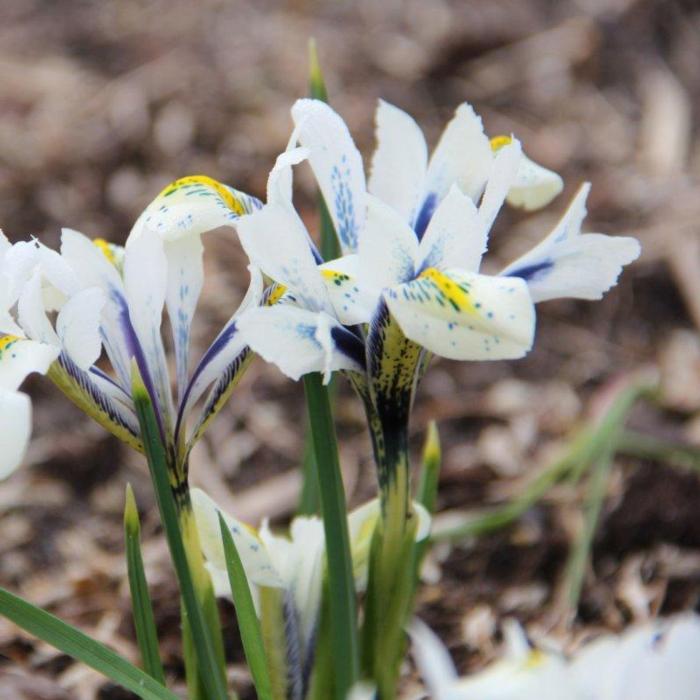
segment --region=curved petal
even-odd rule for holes
[[[514,359],[524,356],[532,346],[535,324],[535,312],[526,284],[520,280],[509,280],[457,270],[440,271],[430,268],[414,281],[386,291],[384,296],[390,311],[407,337],[434,353],[451,359],[478,360]]]
[[[422,270],[432,267],[443,269],[450,267],[473,271],[478,271],[482,257],[487,248],[488,230],[481,225],[475,204],[454,184],[447,195],[438,207],[428,226],[420,245],[418,270]]]
[[[504,269],[500,275],[524,279],[527,283],[533,300],[537,302],[563,297],[569,297],[593,300],[602,298],[603,294],[615,285],[623,267],[636,259],[640,253],[640,246],[636,239],[629,237],[613,237],[600,234],[580,234],[580,227],[586,213],[585,202],[590,186],[587,182],[582,186],[561,220],[548,236],[537,246]]]
[[[420,197],[423,191],[427,169],[428,156],[426,143],[420,128],[412,117],[402,110],[380,99],[376,112],[376,132],[377,146],[372,159],[371,172],[368,183],[369,192],[396,210],[406,222],[413,222]]]
[[[326,104],[318,100],[303,99],[297,101],[292,108],[292,115],[296,128],[299,141],[309,151],[309,161],[330,213],[343,253],[355,252],[359,235],[364,223],[365,213],[365,178],[362,159],[342,118]]]
[[[330,316],[322,312],[317,313],[289,305],[253,309],[240,316],[239,327],[245,340],[252,349],[267,361],[277,365],[285,374],[295,380],[308,373],[316,371],[323,372],[327,381],[330,377],[330,372],[345,369],[359,371],[363,370],[361,342],[355,339],[359,347],[354,346],[352,334]]]
[[[372,292],[359,284],[359,255],[351,254],[328,262],[319,266],[320,271],[331,303],[338,319],[343,325],[355,325],[369,322],[379,299],[378,294]]]
[[[218,516],[220,512],[229,528],[248,579],[252,583],[263,586],[280,587],[284,585],[261,538],[247,525],[222,511],[214,501],[201,489],[193,488],[191,492],[192,505],[202,550],[209,563],[221,571],[227,572],[226,563]]]
[[[359,242],[359,273],[361,285],[371,291],[378,290],[408,281],[414,276],[416,264],[418,260],[418,240],[410,227],[393,208],[375,197],[368,196],[366,225]]]
[[[447,125],[429,162],[424,198],[417,215],[414,227],[418,236],[422,236],[436,207],[449,190],[453,184],[457,184],[464,193],[476,202],[481,195],[489,175],[493,156],[488,138],[484,133],[481,120],[470,105],[464,103],[457,108],[454,118]]]
[[[291,290],[301,306],[310,310],[332,312],[327,292],[308,242],[308,236],[305,226],[293,207],[272,202],[250,216],[242,217],[237,226],[239,237],[246,253],[253,264],[264,272],[268,277]]]
[[[19,465],[24,457],[31,433],[32,413],[31,402],[28,396],[23,393],[0,388],[0,424],[2,428],[0,432],[0,479],[4,479],[12,473]]]
[[[18,316],[19,324],[28,338],[43,343],[58,346],[60,342],[57,334],[47,316],[42,290],[42,276],[40,267],[36,267],[29,279],[22,288],[18,302]]]
[[[411,624],[409,630],[414,658],[419,671],[424,680],[431,695],[437,700],[452,698],[449,692],[457,679],[457,672],[447,650],[435,633],[416,617]]]
[[[157,404],[167,427],[173,414],[172,397],[164,347],[161,332],[161,326],[167,286],[167,260],[162,239],[151,228],[144,228],[141,234],[128,240],[125,250],[124,271],[124,285],[128,316],[141,348],[157,394]],[[141,368],[142,375],[145,368]]]
[[[238,218],[259,208],[262,204],[257,199],[204,175],[197,175],[181,178],[166,186],[161,192],[146,208],[132,228],[126,247],[147,228],[156,232],[165,240],[172,241],[187,236],[198,235],[222,226],[231,226]]]

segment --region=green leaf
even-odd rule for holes
[[[89,637],[79,630],[4,589],[0,588],[0,613],[18,626],[68,655],[84,663],[145,700],[178,700],[177,696],[155,680],[101,643]]]
[[[272,691],[270,679],[268,672],[266,655],[260,626],[245,572],[238,552],[228,527],[220,512],[219,519],[229,580],[231,587],[240,632],[245,654],[254,682],[259,700],[272,700]]]
[[[336,697],[343,700],[358,677],[359,667],[356,602],[351,553],[349,539],[345,496],[340,467],[334,426],[327,389],[323,386],[320,373],[311,373],[303,377],[318,476],[326,544],[329,586],[331,592],[329,609],[335,680]]]
[[[126,491],[126,501],[124,515],[124,524],[128,575],[132,604],[132,612],[137,639],[144,669],[149,675],[162,684],[165,685],[165,676],[160,658],[155,620],[144,569],[140,543],[140,524],[138,512],[131,484],[127,484]]]
[[[178,580],[196,655],[201,679],[210,700],[222,700],[228,697],[224,670],[218,662],[216,648],[202,608],[198,599],[181,532],[176,505],[171,488],[167,458],[161,439],[154,409],[137,367],[132,366],[132,395],[138,418],[154,489],[173,564]]]
[[[328,94],[318,58],[317,48],[315,39],[311,38],[308,43],[309,61],[309,80],[310,96],[314,99],[318,99],[328,103]]]

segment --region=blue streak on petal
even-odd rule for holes
[[[344,327],[336,326],[331,327],[331,337],[336,346],[337,350],[356,362],[358,366],[364,369],[365,365],[365,346],[362,340],[354,333]]]
[[[355,228],[355,207],[352,193],[349,183],[351,173],[347,161],[347,156],[343,155],[339,165],[334,166],[331,172],[331,179],[334,195],[333,207],[335,212],[338,230],[337,234],[344,247],[354,251],[357,247],[357,232]]]
[[[415,221],[414,230],[419,240],[421,240],[434,213],[438,203],[436,194],[431,192],[426,197],[416,216]]]
[[[554,266],[554,262],[548,259],[543,261],[522,267],[509,272],[504,276],[511,277],[515,277],[520,278],[526,281],[531,281],[539,279],[547,275],[544,274]]]

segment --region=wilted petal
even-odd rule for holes
[[[297,101],[291,110],[296,127],[299,143],[308,149],[310,163],[331,215],[343,253],[355,252],[359,234],[363,226],[365,214],[365,179],[362,159],[342,118],[326,104],[317,100],[303,99]]]
[[[246,524],[223,512],[213,500],[202,489],[192,488],[191,493],[192,505],[202,550],[209,563],[220,571],[226,572],[227,568],[218,516],[220,512],[228,526],[248,579],[249,583],[265,586],[280,587],[284,585],[261,538]]]
[[[449,192],[438,207],[428,226],[420,245],[418,269],[454,267],[474,272],[478,271],[482,257],[487,248],[488,230],[483,227],[478,217],[476,205],[454,184]]]
[[[492,277],[459,270],[439,271],[431,267],[414,281],[385,291],[384,297],[391,313],[407,337],[434,353],[451,359],[479,360],[513,359],[521,357],[529,351],[533,341],[535,318],[534,308],[525,283],[520,280]]]
[[[453,184],[457,184],[464,193],[476,202],[482,193],[489,174],[493,156],[488,138],[485,136],[481,120],[470,105],[464,103],[458,107],[454,117],[448,124],[429,162],[425,191],[425,199],[421,204],[415,222],[415,231],[421,238],[436,207],[449,190]]]
[[[295,380],[308,373],[316,371],[326,373],[343,369],[362,371],[362,343],[332,317],[322,312],[318,313],[288,305],[252,309],[240,317],[239,327],[248,345],[266,361],[274,363],[288,376]]]
[[[418,241],[413,231],[395,210],[375,197],[369,196],[368,200],[366,225],[359,242],[359,274],[362,285],[370,290],[378,290],[408,281],[414,276],[418,255]]]
[[[418,204],[424,187],[428,160],[426,143],[420,128],[412,117],[400,109],[380,99],[376,113],[376,131],[377,147],[374,153],[368,185],[369,192],[396,210],[405,222],[413,222]]]
[[[590,186],[587,182],[580,189],[567,211],[552,232],[537,246],[504,269],[500,275],[522,279],[527,282],[532,298],[536,302],[562,297],[569,297],[593,300],[602,298],[603,294],[615,285],[623,267],[639,257],[640,247],[636,239],[628,237],[613,237],[600,234],[580,234],[581,225],[586,213],[585,202]]]

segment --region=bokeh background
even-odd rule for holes
[[[185,174],[204,173],[261,197],[274,156],[284,148],[291,128],[289,106],[307,91],[307,40],[315,36],[333,105],[343,114],[367,158],[373,148],[373,112],[379,96],[413,113],[433,145],[454,109],[464,99],[473,103],[491,134],[514,132],[530,156],[563,174],[567,189],[547,210],[530,216],[509,211],[499,218],[488,256],[493,267],[523,252],[549,230],[582,180],[592,181],[587,230],[636,235],[645,252],[601,303],[558,301],[539,306],[537,346],[524,361],[507,363],[435,363],[421,388],[412,428],[417,455],[428,419],[438,419],[445,449],[439,509],[467,511],[510,498],[557,454],[615,384],[644,365],[660,373],[663,388],[659,406],[641,406],[630,416],[632,425],[651,434],[693,443],[700,442],[700,217],[700,143],[694,123],[700,104],[700,3],[685,0],[303,1],[123,0],[119,2],[4,0],[0,4],[0,225],[13,241],[32,235],[56,245],[62,225],[122,243],[139,212],[167,182]],[[616,630],[650,615],[693,608],[700,598],[700,485],[694,473],[652,461],[618,460],[614,469],[577,620],[565,637],[560,630],[562,573],[569,546],[581,528],[581,489],[557,489],[515,525],[476,540],[436,548],[420,600],[420,613],[445,638],[462,669],[477,668],[497,652],[500,620],[511,615],[526,623],[532,635],[550,634],[572,642],[604,628]],[[132,481],[143,513],[145,552],[167,667],[173,679],[181,674],[177,597],[142,460],[81,415],[44,379],[27,382],[35,401],[35,435],[24,467],[0,486],[0,582],[136,658],[122,555],[121,520],[125,482]],[[301,388],[257,360],[193,457],[193,478],[241,518],[285,520],[296,506],[304,420]],[[117,700],[129,696],[103,679],[0,620],[0,698]],[[207,284],[196,321],[195,344],[201,351],[234,309],[247,282],[244,257],[232,231],[207,236]],[[360,405],[344,386],[336,402],[347,488],[353,503],[373,494],[374,476]],[[231,607],[224,604],[232,660],[245,697],[246,680]],[[312,183],[306,172],[300,179],[298,206],[311,227],[316,226]]]

